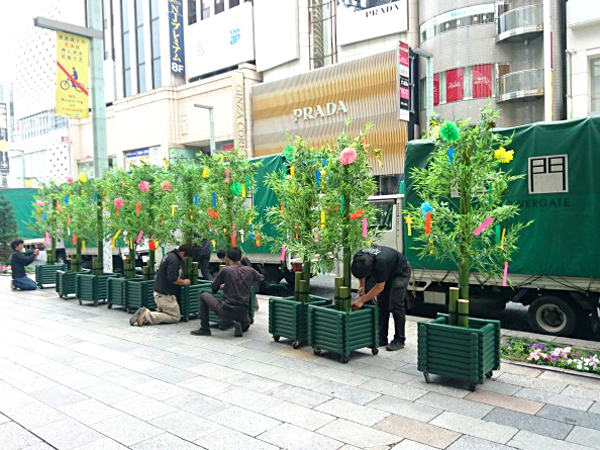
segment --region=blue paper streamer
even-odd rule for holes
[[[66,195],[64,201],[65,201],[65,205],[68,206],[69,201],[69,197],[70,196]]]
[[[45,221],[47,217],[47,213],[44,213],[41,218],[41,222],[44,222]]]
[[[212,199],[213,207],[216,207],[217,205],[217,198],[216,193],[212,193]]]
[[[98,199],[98,195],[97,191],[94,195],[94,203],[96,203]]]
[[[321,188],[321,173],[322,172],[318,171],[316,173],[316,179],[317,187]]]
[[[448,152],[448,156],[450,163],[453,163],[454,159],[454,147],[449,147]]]
[[[198,196],[196,195],[194,195],[194,205],[196,208],[198,201]]]

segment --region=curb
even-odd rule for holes
[[[524,367],[533,368],[540,370],[545,370],[560,373],[591,379],[598,380],[600,381],[600,375],[592,373],[589,373],[571,370],[552,366],[548,366],[533,364],[502,358],[502,362],[506,364],[511,364]]]

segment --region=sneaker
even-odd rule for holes
[[[404,348],[405,347],[405,343],[400,341],[394,340],[391,343],[385,347],[389,351],[396,351]]]
[[[12,291],[16,291],[17,289],[15,285],[14,284],[13,280],[11,278],[10,284],[10,288]]]
[[[206,327],[208,328],[201,327],[200,329],[191,331],[190,334],[196,336],[209,336],[211,335],[211,331],[210,328]]]
[[[142,313],[144,312],[145,308],[146,307],[140,307],[142,308],[138,308],[134,314],[130,317],[129,322],[131,326],[138,324],[139,326],[139,322],[138,322]]]
[[[233,321],[234,329],[235,329],[234,334],[235,337],[243,337],[242,326],[242,324],[241,323],[237,321]]]

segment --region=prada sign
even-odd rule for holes
[[[322,105],[317,104],[314,108],[310,106],[298,109],[294,109],[293,116],[296,123],[301,119],[305,120],[311,120],[333,116],[337,114],[348,113],[347,109],[343,101],[339,100],[336,104],[331,102],[326,103],[324,109]]]
[[[397,0],[390,3],[362,10],[356,11],[352,8],[345,8],[338,6],[337,16],[338,38],[338,43],[342,46],[375,38],[384,36],[395,35],[408,31],[408,0]]]

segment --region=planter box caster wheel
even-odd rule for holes
[[[293,349],[297,349],[300,348],[300,342],[298,341],[294,341],[292,344]]]
[[[485,374],[486,378],[491,379],[493,375],[493,371],[490,371]]]
[[[476,390],[476,383],[470,383],[469,385],[469,389],[472,393],[473,392]]]
[[[94,301],[93,304],[94,307],[97,307],[98,305],[98,301]]]
[[[273,335],[273,339],[275,342],[279,342],[280,340],[280,336],[276,335]]]
[[[109,303],[107,306],[108,309],[112,309],[112,304]]]
[[[254,323],[254,319],[251,319],[250,322],[250,324],[253,324]]]
[[[348,363],[349,361],[349,356],[347,355],[341,355],[340,358],[341,362],[344,364]]]
[[[320,348],[313,348],[313,353],[316,355],[320,355],[322,351]]]
[[[374,347],[370,350],[372,350],[372,354],[374,355],[378,355],[379,351],[380,350],[376,347]]]
[[[79,299],[79,304],[82,305],[83,305],[82,301],[83,300]]]
[[[430,378],[429,373],[425,372],[423,373],[425,381],[428,385],[430,382]]]

